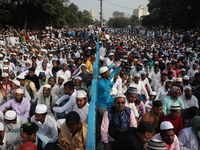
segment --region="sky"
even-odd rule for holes
[[[133,15],[133,9],[137,9],[139,6],[140,5],[145,5],[145,7],[148,3],[148,0],[103,0],[103,18],[107,20],[112,17],[113,11],[115,11],[124,12],[126,16],[129,15]],[[96,13],[96,17],[99,21],[100,4],[100,1],[98,0],[70,0],[71,3],[73,3],[78,6],[80,11],[86,10],[91,11],[89,10],[94,9],[95,15]]]

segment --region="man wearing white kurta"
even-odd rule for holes
[[[192,96],[192,91],[191,87],[187,86],[186,88],[185,86],[185,92],[184,90],[185,93],[180,97],[182,100],[186,109],[191,107],[194,106],[199,107],[198,101],[196,97],[193,95]]]
[[[185,128],[179,132],[179,136],[178,134],[180,149],[183,150],[198,150],[200,148],[199,144],[199,140],[198,140],[200,137],[200,118],[199,116],[195,116],[192,120],[192,127]]]
[[[38,133],[46,135],[49,139],[49,143],[53,143],[57,142],[58,138],[57,124],[56,120],[52,117],[48,115],[47,114],[47,106],[43,104],[40,104],[36,106],[35,115],[31,117],[31,122],[32,122],[36,123],[39,127],[39,130],[36,132]]]

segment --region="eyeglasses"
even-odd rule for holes
[[[118,104],[125,104],[125,102],[115,102]]]

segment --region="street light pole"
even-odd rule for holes
[[[102,5],[103,1],[104,0],[100,0],[100,26],[103,27],[103,5],[102,7],[103,3]]]

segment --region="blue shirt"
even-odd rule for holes
[[[110,93],[112,88],[115,83],[116,82],[111,82],[111,80],[119,71],[121,67],[122,66],[118,66],[110,75],[110,77],[107,81],[107,79],[100,78],[98,84],[98,97],[97,101],[98,105],[105,108],[109,108],[112,107],[114,99],[115,98],[111,96]]]
[[[165,99],[162,100],[163,107],[163,111],[165,115],[171,114],[170,113],[170,109],[172,104],[175,103],[179,104],[182,110],[183,109],[185,108],[183,103],[182,99],[179,98],[179,97],[174,101],[171,96],[167,96],[163,98]]]

